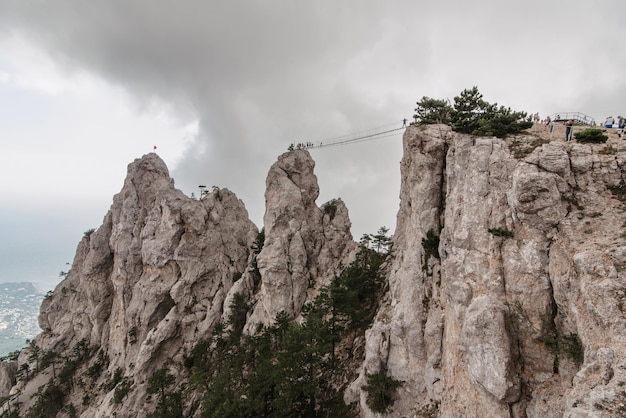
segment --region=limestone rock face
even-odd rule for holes
[[[499,401],[513,403],[520,399],[520,379],[516,374],[513,365],[513,355],[510,349],[511,345],[505,324],[505,307],[489,296],[480,296],[473,299],[466,312],[464,320],[462,338],[466,345],[468,370],[471,381],[495,397]]]
[[[17,370],[17,363],[13,362],[0,362],[0,397],[5,397],[10,394],[11,388],[16,384],[15,378]]]
[[[271,324],[279,312],[284,311],[291,317],[297,317],[304,303],[312,299],[320,287],[329,283],[332,278],[340,272],[340,265],[348,265],[356,246],[352,239],[347,209],[342,201],[338,199],[327,203],[320,209],[315,202],[319,194],[317,179],[313,171],[315,164],[307,150],[296,150],[281,155],[269,171],[266,182],[266,209],[264,217],[265,243],[256,261],[262,278],[260,292],[255,296],[256,304],[253,313],[247,324],[247,330],[252,333],[258,326]]]
[[[75,405],[80,417],[130,417],[145,416],[154,409],[147,395],[147,381],[163,364],[182,364],[198,341],[210,339],[217,323],[227,325],[232,301],[238,292],[255,308],[245,328],[252,334],[261,326],[272,323],[276,314],[282,310],[297,318],[304,303],[340,272],[341,263],[348,264],[357,245],[352,240],[347,209],[341,200],[330,201],[320,208],[314,203],[319,193],[313,161],[307,151],[299,150],[281,155],[268,174],[266,195],[265,240],[251,221],[242,202],[229,190],[216,188],[200,200],[189,198],[175,188],[164,162],[155,154],[149,154],[129,165],[124,185],[99,229],[86,232],[79,244],[71,270],[52,295],[43,302],[39,322],[44,331],[18,359],[27,377],[14,386],[17,363],[0,364],[0,394],[13,396],[11,405],[19,404],[25,412],[38,401],[37,391],[58,382],[55,377],[61,362],[75,366],[82,383],[73,387],[63,403]],[[49,353],[54,353],[53,365],[38,361]],[[118,399],[120,387],[129,387],[121,403]],[[198,414],[199,408],[193,405],[186,405],[188,413]],[[179,385],[184,385],[183,376],[176,376]]]
[[[382,372],[403,383],[385,417],[418,417],[436,410],[439,417],[607,417],[624,415],[626,371],[625,317],[624,313],[626,242],[619,228],[626,220],[623,205],[607,188],[624,180],[624,154],[599,154],[603,146],[547,142],[522,159],[513,158],[511,150],[517,141],[531,142],[533,137],[481,138],[454,133],[447,126],[409,127],[404,136],[401,195],[388,295],[366,337],[366,356],[359,377],[345,394],[346,401],[359,401],[365,417],[380,416],[369,410],[362,387],[368,374]],[[428,230],[439,237],[438,256],[426,250]]]
[[[408,127],[403,138],[400,202],[391,256],[385,263],[386,282],[374,321],[365,333],[343,342],[348,361],[362,366],[337,379],[337,387],[348,384],[343,400],[355,404],[362,417],[542,417],[614,417],[626,414],[626,249],[624,191],[626,152],[599,145],[567,143],[526,133],[503,139],[461,135],[442,125]],[[266,184],[266,209],[262,234],[249,219],[243,203],[229,190],[216,188],[198,201],[175,189],[164,163],[153,153],[130,164],[124,186],[97,231],[88,231],[79,243],[70,273],[43,303],[39,320],[43,331],[14,363],[0,363],[0,397],[10,397],[0,409],[0,415],[19,404],[20,413],[29,410],[61,369],[76,368],[66,400],[81,418],[146,416],[155,408],[147,393],[148,380],[163,364],[183,365],[197,342],[210,339],[218,323],[228,326],[231,304],[242,295],[249,306],[244,332],[254,335],[282,311],[300,321],[302,308],[355,257],[347,207],[338,199],[316,206],[319,189],[311,157],[305,149],[283,153],[269,171]],[[367,376],[380,372],[402,383],[393,394],[393,404],[382,414],[368,407]],[[186,399],[185,416],[199,417],[201,399],[197,393]],[[177,386],[186,386],[188,375],[172,367]],[[520,144],[530,148],[519,153]]]
[[[34,341],[41,352],[54,352],[59,358],[76,359],[76,353],[88,347],[87,353],[93,356],[78,366],[93,372],[83,379],[93,387],[111,380],[117,369],[131,384],[132,389],[124,399],[124,407],[112,401],[112,388],[93,399],[81,413],[82,417],[145,416],[150,411],[146,409],[146,381],[168,359],[179,361],[200,339],[208,337],[215,323],[221,319],[224,309],[224,299],[237,277],[246,274],[251,245],[258,232],[241,201],[227,189],[216,189],[201,200],[191,199],[175,188],[164,163],[156,154],[149,154],[129,165],[128,174],[121,192],[115,196],[110,210],[97,230],[87,233],[79,244],[71,270],[41,307],[40,325],[44,331]],[[21,393],[19,400],[26,409],[35,401],[31,396],[44,381],[34,379],[15,387],[12,393]],[[77,387],[65,402],[83,406],[81,390]],[[19,360],[35,368],[25,352]],[[49,366],[41,375],[49,377],[54,372]],[[92,369],[99,362],[102,370]]]

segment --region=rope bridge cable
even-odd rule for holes
[[[389,130],[369,135],[359,137],[345,140],[331,143],[323,143],[320,145],[314,145],[308,148],[325,148],[344,145],[369,141],[391,137],[396,135],[390,133],[405,129],[406,128],[397,128],[395,129]],[[390,135],[384,135],[388,133]]]
[[[307,140],[305,143],[310,145],[304,147],[305,149],[320,148],[325,148],[342,145],[368,141],[390,137],[395,135],[387,135],[404,129],[405,129],[405,126],[392,129],[384,129],[393,126],[397,126],[397,123],[393,123],[376,128],[371,128],[367,130],[350,134],[325,139],[312,142]]]
[[[367,130],[359,131],[355,132],[338,136],[321,139],[316,142],[325,142],[343,139],[348,138],[354,136],[358,136],[377,131],[384,129],[387,129],[393,126],[398,126],[397,122],[393,122],[395,123],[391,123],[384,125],[380,126],[366,129]]]

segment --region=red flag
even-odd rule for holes
[[[155,151],[157,148],[156,144],[153,148]]]

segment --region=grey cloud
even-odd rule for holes
[[[292,140],[316,140],[410,117],[416,100],[424,95],[451,98],[465,88],[478,85],[488,100],[533,112],[542,105],[545,112],[616,106],[625,89],[624,81],[614,88],[617,93],[597,94],[600,75],[579,51],[599,61],[611,56],[616,74],[624,71],[624,53],[605,45],[620,38],[619,1],[604,2],[601,8],[591,4],[572,5],[569,1],[542,2],[534,0],[515,4],[492,1],[467,2],[457,1],[428,2],[332,1],[295,2],[291,0],[219,2],[111,1],[80,1],[30,2],[7,0],[0,3],[0,33],[16,32],[43,47],[70,71],[85,68],[124,88],[141,104],[157,99],[170,103],[182,119],[199,119],[201,132],[173,173],[179,187],[190,193],[200,183],[230,188],[243,199],[257,223],[263,211],[263,182],[268,167]],[[339,196],[347,199],[359,234],[381,224],[391,224],[397,206],[399,137],[374,145],[315,151],[323,198]],[[380,175],[364,175],[356,191],[349,173],[370,170]],[[569,89],[590,90],[578,96]]]
[[[316,139],[353,131],[410,115],[410,109],[399,115],[397,102],[384,107],[363,101],[350,85],[371,68],[345,68],[347,62],[384,41],[383,27],[387,18],[402,14],[402,9],[392,10],[378,2],[317,2],[297,3],[286,1],[260,3],[255,1],[219,3],[195,2],[178,3],[132,2],[60,2],[46,7],[14,1],[5,12],[24,35],[43,45],[69,68],[87,68],[124,87],[140,101],[148,101],[155,97],[171,103],[184,114],[194,113],[200,121],[200,135],[173,173],[179,187],[191,192],[200,182],[231,188],[245,201],[255,221],[259,223],[263,210],[264,177],[269,166],[291,141]],[[337,164],[318,161],[318,170],[325,170],[331,179],[340,178],[343,165],[363,166],[356,148],[354,154]],[[397,194],[387,178],[380,177],[378,189],[389,191],[389,214],[395,210]],[[398,152],[390,155],[397,169]],[[336,181],[331,181],[333,191],[341,192]],[[331,161],[337,160],[327,153],[319,157]],[[357,64],[373,66],[371,59]]]

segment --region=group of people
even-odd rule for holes
[[[623,116],[619,115],[617,117],[617,129],[618,127],[617,133],[619,138],[622,138],[623,131],[626,126],[626,120]],[[573,120],[568,120],[565,125],[566,127],[566,132],[565,134],[566,138],[566,142],[572,141],[573,124]],[[606,118],[603,126],[607,129],[613,129],[616,122],[615,118],[611,116]]]
[[[299,149],[297,150],[311,148],[315,146],[313,142],[310,142],[306,141],[308,142],[298,143],[296,144],[292,143],[288,148],[289,151],[293,151],[295,149]],[[320,146],[321,148],[322,144],[320,141],[319,148]]]
[[[540,122],[540,117],[538,112],[534,113],[534,114],[532,113],[528,114],[527,118],[525,119],[529,122],[538,123]],[[549,117],[548,118],[549,120]]]
[[[626,127],[626,121],[624,117],[618,114],[617,119],[618,137],[621,138],[625,127]],[[615,120],[612,116],[608,116],[610,117],[607,117],[604,123],[604,127],[608,129],[612,129],[616,121]]]
[[[534,113],[530,113],[526,118],[527,121],[532,122],[535,124],[543,124],[550,133],[552,133],[554,125],[554,121],[552,120],[550,116],[546,116],[546,118],[545,119],[541,119],[538,112]],[[561,120],[560,115],[556,115],[556,119],[554,120],[558,121]]]
[[[617,133],[619,138],[621,138],[625,127],[626,129],[626,120],[622,115],[617,116],[617,120],[611,116],[607,117],[603,125],[604,128],[612,130],[617,121]],[[567,143],[573,140],[573,126],[574,124],[572,119],[568,119],[565,123],[565,139]],[[545,125],[547,130],[551,133],[553,132],[554,122],[548,115],[544,120],[540,121]],[[529,116],[528,120],[531,120],[537,123],[539,118],[537,112],[533,115]],[[560,121],[561,120],[561,116],[557,115],[555,120]],[[593,122],[592,126],[596,124]]]

